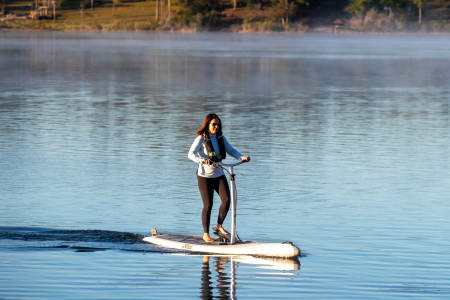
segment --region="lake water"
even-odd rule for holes
[[[450,295],[450,172],[450,35],[312,35],[203,33],[195,34],[159,33],[86,33],[2,32],[0,32],[0,299],[406,299],[448,299]],[[140,241],[155,226],[160,232],[202,234],[200,214],[202,206],[195,175],[196,166],[186,155],[205,116],[213,111],[221,117],[226,137],[234,147],[253,161],[235,169],[238,195],[237,229],[241,238],[266,242],[291,241],[303,251],[298,260],[267,260],[249,257],[207,256],[173,252]],[[218,196],[211,220],[217,217]]]

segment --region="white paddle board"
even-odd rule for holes
[[[198,235],[191,235],[161,234],[157,233],[151,236],[143,238],[144,241],[160,246],[175,249],[193,252],[197,252],[228,255],[248,255],[274,257],[296,257],[300,255],[300,250],[290,242],[278,243],[263,243],[251,241],[242,241],[242,243],[230,244],[221,243],[217,242],[213,243],[208,243],[204,241],[202,236]]]

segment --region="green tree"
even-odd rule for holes
[[[285,9],[284,0],[272,0],[272,4],[267,16],[270,20],[279,22],[281,20],[282,23],[284,23]]]
[[[354,14],[360,17],[364,17],[365,14],[372,4],[372,0],[350,0],[350,4],[345,8],[345,11],[350,12],[348,13]]]
[[[219,0],[184,0],[183,22],[188,25],[194,25],[204,27],[211,27],[216,25],[219,18],[218,14],[219,4]]]
[[[422,19],[422,11],[425,5],[425,0],[413,0],[414,3],[414,5],[415,3],[419,10],[419,13],[418,24],[421,25]]]
[[[309,2],[305,0],[272,0],[272,5],[268,15],[270,19],[274,21],[281,20],[282,24],[288,23],[298,15],[300,8],[304,8],[309,6]]]

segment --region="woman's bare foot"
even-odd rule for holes
[[[215,241],[210,237],[209,233],[204,233],[203,238],[205,242],[210,242]]]
[[[218,229],[221,233],[226,235],[230,233],[228,232],[222,227],[223,226],[218,224],[216,227],[216,229]]]

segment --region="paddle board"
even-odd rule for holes
[[[210,243],[205,242],[202,236],[198,235],[161,234],[156,232],[156,230],[152,230],[153,235],[142,239],[145,241],[159,246],[191,252],[197,252],[228,255],[248,255],[274,257],[296,257],[300,255],[300,250],[290,242],[278,243],[264,243],[252,241],[243,241],[240,243],[231,244],[218,242]]]

